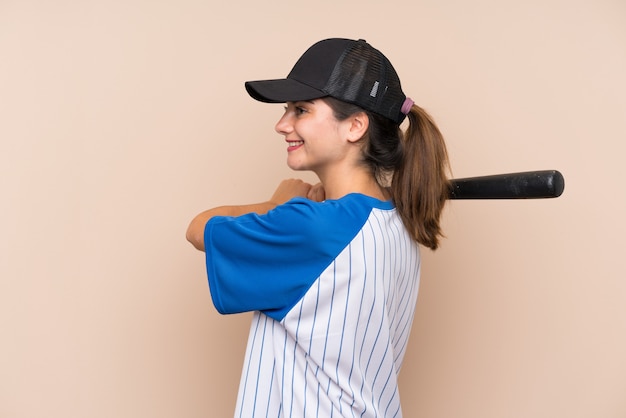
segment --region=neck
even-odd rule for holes
[[[324,187],[326,199],[338,199],[350,193],[359,193],[382,200],[388,200],[389,196],[385,189],[380,186],[372,174],[365,168],[358,167],[358,169],[344,170],[332,173],[317,173]]]

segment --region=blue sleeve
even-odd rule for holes
[[[369,215],[372,207],[365,205],[344,205],[334,201],[318,203],[302,198],[296,198],[272,210],[265,215],[249,214],[238,217],[214,217],[207,223],[204,233],[207,273],[213,303],[220,313],[225,314],[259,310],[280,321],[306,292],[316,279],[357,234]]]

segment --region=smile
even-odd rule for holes
[[[287,151],[290,152],[295,150],[301,147],[304,143],[305,142],[301,140],[299,141],[287,141],[288,146]]]

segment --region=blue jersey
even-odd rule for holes
[[[350,194],[340,199],[317,202],[302,198],[295,198],[263,215],[249,214],[238,217],[213,217],[205,227],[206,264],[212,299],[217,310],[224,314],[254,311],[240,386],[235,417],[402,417],[397,377],[405,352],[418,292],[420,272],[419,245],[410,237],[392,203],[357,194]]]

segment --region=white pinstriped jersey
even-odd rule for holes
[[[297,198],[261,216],[252,214],[234,218],[226,217],[212,218],[205,230],[208,277],[214,304],[220,313],[254,311],[236,408],[235,417],[402,417],[397,378],[407,345],[419,286],[420,264],[419,246],[409,236],[392,204],[358,194],[352,194],[338,200],[319,203]]]

